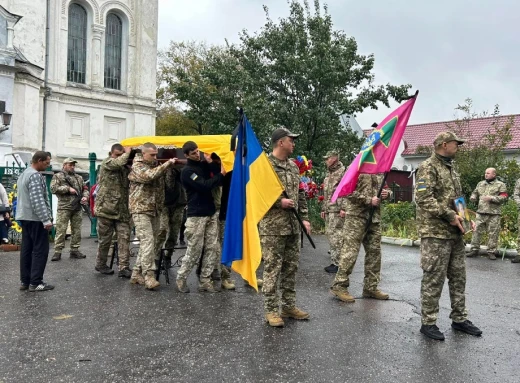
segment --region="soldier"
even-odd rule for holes
[[[100,165],[98,184],[94,213],[97,218],[98,248],[95,270],[103,274],[111,275],[115,272],[107,266],[107,260],[115,229],[117,239],[119,266],[118,277],[123,278],[131,278],[131,272],[129,266],[130,216],[128,203],[129,185],[128,176],[129,172],[128,163],[130,155],[130,148],[124,148],[119,144],[114,144],[111,148],[109,155]]]
[[[439,300],[447,276],[452,309],[450,315],[453,329],[477,336],[481,335],[482,331],[472,324],[467,318],[465,299],[466,269],[465,264],[465,247],[463,239],[464,230],[462,226],[463,220],[455,211],[454,199],[461,195],[462,191],[459,176],[453,168],[452,160],[455,156],[459,146],[465,142],[459,138],[452,132],[440,132],[434,140],[434,152],[430,158],[421,163],[417,171],[415,192],[416,196],[417,211],[416,215],[418,232],[421,239],[421,267],[424,271],[421,286],[421,306],[422,324],[420,332],[431,339],[444,340],[444,335],[436,325],[439,308]]]
[[[176,284],[179,291],[185,293],[190,293],[185,280],[201,256],[204,247],[204,254],[198,288],[199,292],[216,292],[210,277],[216,264],[217,250],[217,215],[212,190],[220,186],[226,173],[222,165],[215,167],[216,164],[210,165],[212,161],[211,157],[205,153],[206,161],[202,162],[197,144],[191,140],[183,144],[183,152],[187,159],[187,164],[182,171],[181,180],[187,194],[187,217],[185,235],[188,242],[186,253],[182,260],[182,265],[177,274]],[[212,171],[214,176],[209,176]]]
[[[159,228],[159,222],[160,214],[164,205],[164,182],[163,178],[165,171],[176,163],[176,158],[170,159],[159,167],[156,158],[158,151],[154,143],[143,143],[142,154],[136,154],[129,177],[130,182],[129,205],[132,218],[135,227],[136,235],[140,242],[138,257],[131,276],[130,283],[135,284],[144,284],[146,289],[151,290],[159,286],[159,282],[155,278],[155,272],[156,268],[154,260],[157,253],[157,232]]]
[[[323,158],[325,159],[328,171],[328,174],[324,181],[324,198],[322,206],[321,217],[326,223],[326,232],[330,246],[330,250],[331,264],[324,269],[329,273],[337,273],[338,269],[340,252],[342,247],[343,239],[341,232],[345,219],[345,211],[341,210],[341,205],[342,199],[339,199],[333,203],[330,202],[332,195],[342,178],[345,172],[345,168],[339,159],[339,152],[336,150],[330,150]]]
[[[55,174],[52,178],[50,188],[52,193],[56,195],[58,200],[54,254],[51,261],[60,261],[63,249],[65,245],[65,239],[68,223],[70,222],[71,230],[70,258],[74,258],[81,259],[87,257],[79,251],[81,239],[81,233],[82,215],[81,204],[86,204],[89,197],[88,187],[84,183],[83,178],[79,175],[75,174],[75,166],[77,161],[70,157],[63,160],[63,171]]]
[[[520,178],[516,183],[515,185],[514,194],[513,193],[514,200],[517,205],[517,209],[520,210]],[[515,263],[520,263],[520,230],[519,233],[517,243],[518,255],[510,262]],[[520,214],[518,214],[518,227],[520,227]]]
[[[506,185],[502,182],[496,179],[496,171],[493,167],[485,170],[485,180],[478,183],[470,198],[471,202],[478,202],[478,208],[476,218],[476,228],[473,234],[471,245],[471,250],[466,257],[472,257],[477,256],[480,248],[480,241],[482,233],[487,227],[488,235],[488,241],[487,252],[490,260],[496,260],[496,255],[498,254],[497,245],[500,231],[501,205],[506,202],[508,197]]]
[[[362,297],[383,300],[388,300],[390,296],[377,288],[380,281],[381,263],[381,211],[380,202],[391,197],[391,191],[386,187],[382,190],[381,198],[377,197],[383,179],[383,175],[369,174],[360,174],[355,191],[351,194],[344,198],[342,210],[346,213],[346,219],[342,231],[343,240],[339,263],[339,268],[330,291],[335,296],[343,302],[355,303],[355,298],[348,292],[349,282],[349,277],[353,270],[362,244],[365,250],[365,273]],[[372,209],[373,215],[369,224],[368,220]]]
[[[311,228],[308,219],[308,214],[306,198],[304,191],[299,189],[300,177],[298,168],[289,157],[293,152],[295,145],[295,140],[300,134],[294,134],[285,128],[278,128],[272,134],[273,151],[268,157],[287,193],[288,199],[282,194],[259,223],[259,231],[262,250],[262,258],[264,262],[263,285],[265,320],[273,327],[284,327],[284,322],[282,318],[291,318],[304,321],[310,317],[308,313],[296,307],[295,277],[298,267],[300,252],[300,239],[301,229],[297,219],[293,213],[293,208],[299,213],[309,235]]]

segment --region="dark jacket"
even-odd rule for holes
[[[216,172],[216,168],[214,169],[206,162],[199,162],[188,159],[187,164],[182,171],[181,176],[181,181],[186,191],[187,197],[187,217],[199,217],[212,216],[216,211],[212,193],[212,189],[220,186],[223,180],[223,175]],[[214,176],[211,178],[212,172]]]

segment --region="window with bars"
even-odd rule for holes
[[[85,84],[86,80],[86,64],[87,42],[87,13],[84,7],[77,4],[71,4],[69,8],[68,27],[68,45],[67,68],[67,81],[78,83]]]
[[[107,17],[105,39],[105,55],[104,78],[104,87],[106,88],[120,90],[121,88],[121,67],[122,45],[122,22],[120,17],[110,12]]]

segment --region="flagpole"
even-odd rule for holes
[[[372,205],[370,211],[368,220],[366,224],[365,230],[365,234],[367,233],[371,223],[375,210],[376,207]],[[389,173],[390,172],[385,172],[384,175],[383,179],[378,192],[377,197],[378,198],[380,199],[381,197],[382,191],[386,182],[387,177]]]

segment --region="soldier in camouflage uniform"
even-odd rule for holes
[[[508,197],[506,185],[502,182],[496,179],[496,171],[493,167],[485,170],[485,180],[478,183],[470,198],[471,202],[478,202],[478,208],[476,218],[476,228],[473,234],[471,245],[471,252],[466,256],[471,257],[478,255],[482,233],[487,227],[488,235],[487,253],[490,260],[495,260],[498,253],[497,247],[500,230],[501,210],[501,205],[506,202]]]
[[[416,216],[418,233],[421,238],[421,267],[424,271],[421,286],[421,306],[422,324],[420,332],[430,338],[438,340],[444,340],[444,335],[436,325],[437,317],[439,310],[439,300],[447,276],[452,310],[450,315],[453,329],[477,336],[483,333],[468,320],[465,302],[466,269],[465,260],[465,247],[463,239],[463,219],[455,212],[454,199],[460,196],[462,192],[459,176],[453,168],[453,161],[459,146],[465,142],[451,132],[443,132],[438,134],[434,141],[435,153],[420,165],[417,171],[415,191],[417,208]]]
[[[300,252],[300,239],[301,229],[298,221],[293,212],[293,207],[299,213],[309,235],[311,228],[309,223],[306,198],[304,190],[299,189],[300,179],[298,167],[289,157],[293,152],[295,145],[295,140],[300,134],[294,134],[285,128],[278,128],[272,134],[273,151],[268,157],[288,195],[288,199],[282,194],[259,223],[259,232],[264,264],[263,285],[265,319],[272,327],[284,327],[283,317],[301,320],[310,318],[308,313],[296,307],[295,277],[298,267]]]
[[[345,168],[339,159],[339,152],[336,150],[331,150],[323,157],[326,161],[328,174],[324,181],[324,199],[322,205],[321,218],[325,220],[326,224],[326,232],[330,246],[330,250],[331,264],[324,269],[329,273],[335,273],[338,271],[339,257],[343,242],[342,229],[345,219],[345,211],[341,210],[341,204],[344,199],[339,199],[333,203],[330,202],[332,196],[343,176],[345,172]]]
[[[342,203],[342,210],[346,212],[346,217],[342,232],[343,242],[340,255],[339,268],[330,291],[335,296],[342,301],[351,303],[355,302],[355,298],[348,292],[349,278],[357,260],[361,243],[365,250],[365,272],[363,292],[363,297],[385,300],[390,296],[377,288],[380,281],[381,263],[381,210],[380,205],[381,199],[387,199],[391,197],[391,191],[386,187],[382,190],[381,198],[376,197],[383,181],[383,175],[371,174],[360,174],[357,183],[355,191],[351,194],[345,197]],[[372,208],[374,212],[370,223],[367,222]]]
[[[186,282],[187,277],[200,258],[204,248],[204,253],[198,289],[201,292],[216,292],[210,277],[217,263],[217,241],[218,229],[217,225],[218,217],[215,206],[212,190],[220,186],[226,173],[222,165],[213,162],[210,156],[205,153],[206,161],[201,161],[200,154],[197,144],[191,140],[183,144],[183,152],[187,159],[187,164],[182,171],[181,180],[187,194],[188,204],[185,236],[188,242],[186,253],[182,260],[182,265],[177,274],[176,284],[179,291],[185,293],[189,292]]]
[[[107,266],[107,260],[115,230],[118,246],[119,268],[118,277],[131,278],[129,263],[130,219],[130,215],[128,203],[129,185],[128,176],[129,172],[128,163],[130,155],[130,148],[124,148],[119,144],[115,144],[111,147],[110,156],[101,162],[98,179],[98,188],[94,210],[94,214],[97,218],[98,248],[95,270],[103,274],[111,275],[115,272]]]
[[[520,210],[520,179],[516,181],[516,182],[513,196],[514,200],[517,205],[517,209]],[[510,262],[515,263],[520,263],[520,231],[519,234],[517,241],[517,249],[518,253],[516,257]],[[516,227],[520,227],[520,212],[518,215],[518,226]]]
[[[130,282],[134,284],[144,284],[146,288],[150,290],[159,286],[159,282],[155,278],[155,272],[156,268],[154,260],[157,253],[157,232],[159,228],[160,214],[164,205],[164,172],[176,163],[176,158],[171,159],[159,166],[156,158],[158,150],[153,143],[144,143],[141,154],[136,154],[129,177],[130,182],[129,205],[137,237],[141,243],[136,263],[131,276]]]
[[[81,233],[82,215],[81,204],[86,204],[89,197],[89,193],[88,189],[80,175],[75,174],[75,166],[77,161],[70,157],[63,160],[63,171],[55,174],[52,178],[50,188],[52,193],[56,195],[58,200],[54,254],[51,261],[59,261],[65,244],[65,238],[68,224],[71,223],[71,233],[70,258],[75,258],[79,259],[87,257],[79,251],[81,239]]]

